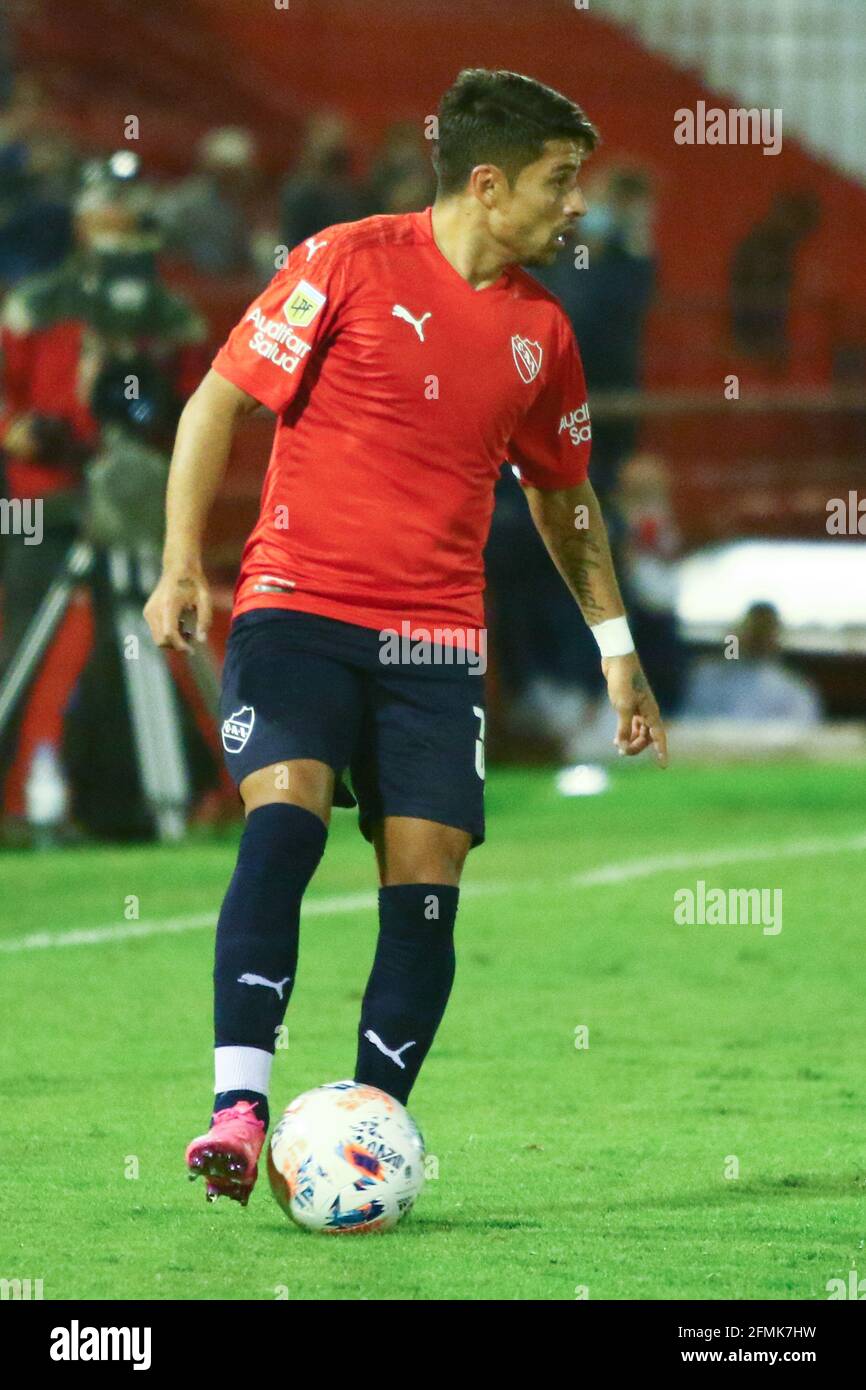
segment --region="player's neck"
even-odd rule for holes
[[[434,240],[440,252],[473,289],[481,290],[496,282],[510,262],[502,248],[498,247],[472,219],[471,211],[457,199],[446,199],[433,203],[431,223]]]

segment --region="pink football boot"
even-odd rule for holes
[[[203,1174],[206,1179],[206,1199],[212,1203],[222,1194],[246,1206],[258,1175],[257,1163],[265,1140],[265,1124],[255,1116],[255,1103],[240,1100],[233,1106],[215,1113],[209,1133],[193,1140],[185,1152],[191,1180]]]

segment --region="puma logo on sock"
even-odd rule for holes
[[[411,1047],[415,1045],[415,1041],[408,1041],[396,1050],[392,1050],[385,1045],[376,1033],[372,1029],[367,1029],[364,1036],[381,1052],[392,1060],[400,1069],[405,1069],[405,1064],[401,1058],[401,1054]]]
[[[250,985],[261,985],[274,989],[281,1001],[283,998],[283,988],[290,981],[291,977],[286,977],[277,983],[254,973],[246,972],[238,978],[238,982]]]

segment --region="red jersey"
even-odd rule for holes
[[[213,361],[214,370],[278,414],[258,521],[246,545],[235,595],[234,615],[261,607],[287,607],[377,629],[483,628],[484,556],[499,469],[508,459],[524,482],[546,490],[579,485],[587,477],[590,431],[583,371],[570,325],[557,299],[519,267],[509,267],[492,286],[477,291],[447,262],[434,241],[429,207],[421,213],[376,216],[327,228],[298,247],[245,314]]]

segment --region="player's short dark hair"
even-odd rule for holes
[[[438,138],[432,151],[440,195],[452,194],[463,188],[474,166],[487,162],[501,168],[511,184],[523,167],[542,157],[546,140],[567,139],[579,141],[589,154],[599,142],[599,134],[581,107],[554,89],[534,79],[507,70],[463,69],[441,100],[438,115]]]

